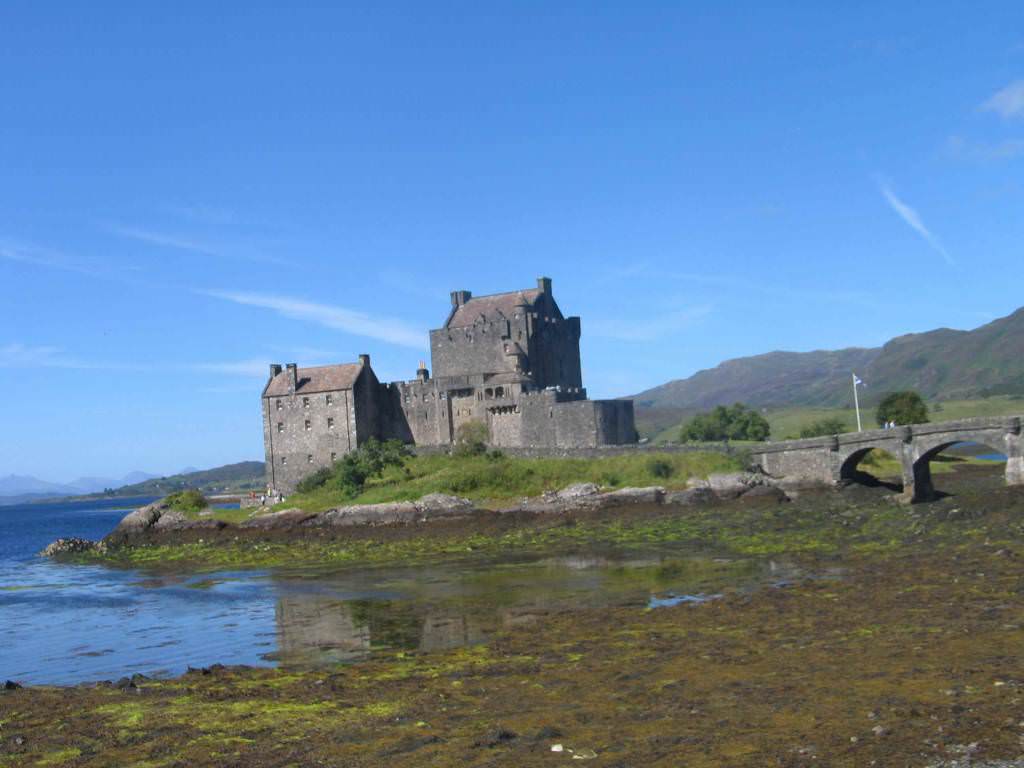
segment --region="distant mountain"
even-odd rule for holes
[[[119,479],[89,476],[81,477],[66,483],[59,483],[40,479],[36,477],[23,475],[8,475],[0,478],[0,496],[33,495],[64,496],[78,494],[87,494],[121,486],[140,482],[158,476],[150,473],[135,471]]]
[[[10,474],[6,476],[0,477],[0,496],[30,494],[65,494],[74,492],[69,485],[45,481],[32,476]]]
[[[205,493],[226,493],[258,490],[264,486],[264,462],[241,462],[216,468],[164,477],[138,471],[127,474],[121,481],[98,477],[83,477],[69,483],[53,483],[29,476],[8,475],[0,478],[0,506],[39,500],[70,497],[114,495],[119,496],[158,496],[186,488],[196,488]],[[113,494],[104,494],[109,489]]]
[[[171,492],[188,488],[195,488],[206,494],[226,493],[258,490],[265,487],[265,470],[263,461],[246,461],[211,469],[178,474],[167,477],[151,478],[141,482],[115,488],[115,495],[124,496],[165,495]]]
[[[800,353],[779,351],[726,361],[712,369],[701,371],[688,378],[676,380],[634,395],[640,418],[642,411],[693,411],[739,401],[758,407],[809,406],[852,407],[851,372],[855,372],[868,384],[863,393],[864,403],[875,403],[885,392],[913,388],[932,400],[961,399],[1002,395],[1024,395],[1024,307],[1010,315],[969,331],[942,329],[896,337],[879,348],[858,348]]]

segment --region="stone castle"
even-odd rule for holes
[[[288,494],[305,475],[330,464],[371,438],[396,439],[418,446],[450,446],[458,439],[462,425],[475,422],[486,426],[489,444],[500,447],[560,451],[636,442],[633,403],[628,400],[588,400],[582,384],[579,344],[581,332],[580,317],[564,317],[553,296],[550,278],[539,278],[536,288],[474,298],[468,290],[451,293],[452,306],[443,327],[430,332],[433,378],[422,361],[413,381],[379,383],[365,354],[356,363],[300,368],[293,364],[270,366],[270,377],[261,395],[268,488]]]

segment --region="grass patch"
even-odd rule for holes
[[[539,494],[580,482],[593,482],[610,489],[632,486],[664,485],[670,487],[685,487],[688,478],[740,469],[740,462],[735,458],[718,453],[693,452],[684,454],[640,454],[595,458],[537,458],[529,459],[487,455],[452,456],[444,455],[411,456],[401,467],[387,467],[380,477],[368,479],[361,493],[352,498],[336,489],[321,488],[309,493],[293,495],[275,509],[297,507],[315,513],[341,505],[413,500],[434,492],[461,496],[480,501],[501,502]]]

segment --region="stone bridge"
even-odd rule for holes
[[[880,429],[815,438],[767,443],[754,449],[751,455],[766,474],[797,483],[834,485],[856,476],[858,464],[871,449],[878,448],[887,451],[899,460],[902,466],[903,498],[908,501],[923,501],[934,497],[930,468],[930,461],[944,450],[957,443],[970,441],[980,443],[1006,455],[1006,482],[1010,485],[1024,485],[1024,459],[1022,453],[1021,417],[978,418],[898,427],[886,430]]]

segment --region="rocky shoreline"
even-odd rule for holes
[[[191,518],[161,500],[132,511],[121,520],[115,530],[99,541],[76,538],[62,538],[51,543],[40,554],[46,557],[74,556],[89,553],[102,555],[122,547],[143,543],[171,544],[178,540],[192,540],[197,534],[227,540],[243,535],[249,538],[272,533],[276,539],[291,534],[298,536],[338,529],[358,527],[418,525],[481,516],[500,516],[523,513],[533,516],[560,515],[639,505],[677,507],[686,507],[745,498],[786,502],[794,488],[784,489],[779,481],[760,473],[738,472],[711,475],[706,479],[692,479],[686,488],[671,490],[661,486],[638,487],[604,490],[594,483],[576,483],[540,496],[522,499],[518,505],[488,510],[470,499],[438,493],[429,494],[416,500],[342,506],[321,512],[308,512],[297,507],[258,514],[239,523],[231,523],[211,517],[208,509]]]

